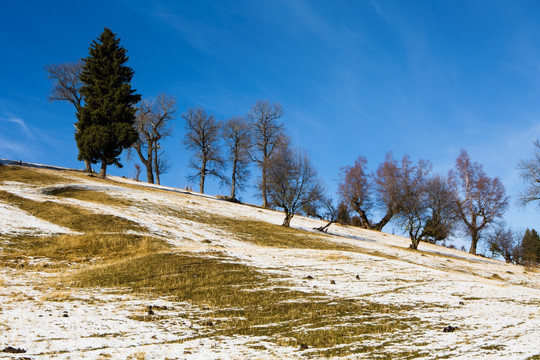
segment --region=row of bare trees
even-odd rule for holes
[[[217,121],[213,115],[198,107],[188,109],[182,116],[185,121],[185,128],[184,143],[187,149],[193,153],[189,165],[194,171],[190,179],[199,181],[199,192],[204,193],[205,181],[207,176],[212,176],[231,186],[230,199],[236,199],[237,193],[243,190],[247,184],[250,173],[250,164],[255,164],[259,167],[261,174],[258,186],[261,192],[264,207],[269,207],[268,194],[268,171],[270,164],[270,160],[280,147],[286,147],[289,142],[284,130],[284,125],[279,120],[283,115],[283,110],[280,104],[276,103],[272,104],[267,101],[258,101],[250,110],[246,118],[240,117],[235,117],[223,122]]]
[[[246,118],[235,117],[223,122],[217,121],[213,115],[198,107],[188,109],[182,116],[186,125],[184,140],[185,147],[192,152],[190,166],[194,171],[189,179],[199,181],[199,192],[204,193],[206,176],[213,176],[230,186],[230,199],[235,201],[238,192],[244,190],[249,181],[251,165],[255,165],[261,170],[257,185],[265,208],[282,208],[286,214],[282,225],[289,227],[294,214],[304,213],[307,208],[316,208],[323,197],[324,187],[307,153],[299,149],[293,148],[280,120],[284,113],[280,104],[266,101],[259,101],[251,107]]]
[[[508,205],[508,198],[505,194],[505,190],[499,178],[491,178],[486,175],[481,164],[471,161],[466,151],[462,150],[456,161],[455,169],[450,170],[446,178],[439,175],[430,175],[432,166],[429,161],[423,159],[414,164],[407,155],[399,162],[392,158],[392,153],[387,154],[385,161],[379,165],[375,173],[369,173],[367,169],[367,160],[363,157],[359,157],[352,166],[347,166],[342,169],[338,190],[340,198],[348,210],[357,213],[358,225],[367,229],[382,230],[392,219],[409,234],[412,248],[416,249],[420,241],[434,242],[445,239],[460,227],[471,239],[470,253],[475,254],[481,233],[503,215]],[[373,217],[377,214],[383,214],[377,222]]]
[[[190,179],[199,181],[199,192],[204,193],[206,176],[213,176],[230,185],[230,198],[235,199],[249,184],[251,166],[256,165],[260,171],[258,186],[264,207],[281,207],[285,213],[284,225],[288,227],[294,214],[298,213],[325,218],[330,222],[320,230],[326,230],[329,225],[355,212],[355,224],[366,229],[381,230],[392,221],[407,231],[411,239],[411,247],[416,249],[420,241],[436,242],[445,239],[461,228],[471,239],[470,253],[475,253],[482,233],[501,218],[508,205],[508,199],[500,179],[488,177],[480,164],[471,160],[466,152],[462,151],[446,177],[431,174],[431,164],[426,159],[413,163],[407,155],[397,162],[390,152],[374,172],[367,171],[367,158],[359,157],[353,165],[342,168],[338,189],[340,203],[337,207],[327,193],[305,151],[293,148],[280,120],[284,113],[281,104],[259,101],[251,107],[246,117],[237,117],[221,122],[200,107],[191,108],[181,115],[185,122],[184,145],[193,153],[188,167],[193,169]],[[146,168],[147,182],[160,184],[160,175],[167,171],[169,164],[161,146],[164,139],[172,134],[172,122],[176,117],[176,100],[172,96],[161,94],[153,98],[146,98],[139,103],[136,118],[138,139],[132,148]],[[49,97],[49,101],[66,101],[72,104],[77,113],[83,105],[81,76],[82,62],[46,66],[46,70],[53,85]],[[540,200],[540,143],[534,143],[537,149],[534,159],[521,162],[518,167],[528,185],[520,198],[523,205]],[[508,243],[508,232],[496,231],[489,236],[503,244]],[[84,158],[86,171],[91,171],[90,161]]]

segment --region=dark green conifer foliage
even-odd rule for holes
[[[137,131],[134,126],[136,109],[135,104],[140,101],[141,96],[135,93],[130,83],[135,71],[124,64],[128,61],[127,51],[120,44],[120,40],[110,29],[106,28],[99,38],[91,43],[88,57],[83,59],[83,68],[80,78],[83,83],[81,91],[85,104],[78,114],[78,118],[76,139],[79,150],[79,159],[88,159],[93,163],[102,162],[100,176],[105,178],[107,165],[115,165],[122,168],[119,156],[123,150],[134,144],[138,137]]]
[[[540,237],[538,233],[533,229],[531,230],[527,229],[522,240],[521,246],[522,254],[523,261],[528,262],[540,262]]]

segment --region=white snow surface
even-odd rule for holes
[[[419,252],[408,250],[409,240],[400,236],[335,225],[330,226],[328,240],[355,246],[359,252],[264,247],[245,242],[222,230],[176,216],[164,209],[202,212],[241,219],[254,219],[280,225],[284,216],[280,212],[227,202],[213,197],[154,185],[139,190],[121,185],[125,183],[144,185],[127,179],[111,177],[117,184],[106,183],[63,173],[69,184],[131,200],[136,205],[125,207],[107,206],[47,194],[51,187],[32,186],[15,182],[0,183],[0,189],[35,201],[52,201],[80,206],[95,212],[119,216],[135,221],[148,228],[153,235],[161,237],[180,250],[204,254],[217,250],[242,263],[279,276],[293,284],[291,288],[307,292],[322,292],[336,299],[363,299],[379,303],[415,306],[408,315],[417,317],[428,326],[421,330],[389,335],[389,340],[406,337],[407,341],[395,341],[394,351],[422,350],[421,359],[527,359],[540,354],[540,273],[517,266],[439,246],[421,243]],[[282,359],[313,358],[312,351],[278,345],[264,337],[237,336],[227,337],[205,337],[203,327],[175,314],[188,313],[204,314],[204,310],[190,304],[174,302],[164,298],[150,298],[109,289],[66,289],[61,301],[57,290],[42,288],[52,273],[0,267],[0,359],[22,358],[41,359]],[[0,241],[19,234],[66,234],[69,230],[36,218],[11,205],[0,202]],[[162,321],[140,321],[132,319],[134,315],[144,315],[149,304],[167,307],[159,313],[169,315]],[[291,226],[310,231],[324,222],[295,215]],[[9,346],[26,351],[20,355],[1,351]],[[377,354],[355,354],[347,358],[375,358]],[[450,333],[441,331],[449,324],[459,329]],[[41,261],[29,258],[26,262]]]

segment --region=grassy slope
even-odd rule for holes
[[[165,297],[178,301],[187,302],[207,310],[204,319],[198,319],[208,328],[204,336],[233,335],[250,335],[265,336],[280,345],[291,345],[318,349],[313,355],[332,356],[376,351],[384,358],[414,358],[424,353],[414,350],[403,350],[399,353],[386,353],[384,347],[407,341],[410,331],[434,326],[434,324],[423,324],[413,314],[413,306],[381,304],[361,299],[335,299],[315,290],[309,292],[294,290],[288,281],[237,261],[223,253],[190,253],[173,248],[162,239],[150,234],[145,227],[122,217],[94,213],[84,208],[62,203],[62,199],[69,198],[117,208],[150,205],[107,195],[101,192],[90,191],[77,185],[89,179],[84,175],[59,173],[45,170],[0,166],[0,183],[11,181],[21,182],[43,190],[43,194],[54,199],[47,201],[31,200],[6,190],[0,191],[0,200],[44,220],[72,229],[78,233],[44,237],[27,235],[4,237],[5,245],[0,253],[1,265],[16,267],[24,263],[24,258],[35,257],[47,259],[49,271],[60,271],[76,262],[78,271],[59,276],[58,289],[67,285],[82,288],[116,288],[126,292]],[[357,252],[359,248],[329,241],[324,235],[318,236],[301,230],[287,229],[261,221],[236,219],[188,209],[170,208],[165,210],[176,217],[219,229],[233,234],[237,239],[258,245],[283,248],[315,249],[325,251]],[[139,321],[159,321],[156,317],[140,316]],[[66,185],[51,190],[51,185]]]

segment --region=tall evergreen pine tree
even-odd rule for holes
[[[521,244],[523,261],[528,262],[540,262],[540,235],[533,229],[531,230],[527,229],[522,240]]]
[[[115,165],[122,168],[119,156],[123,150],[134,144],[138,137],[137,131],[134,126],[136,109],[135,105],[140,101],[141,96],[136,94],[130,83],[134,73],[132,69],[124,64],[128,61],[127,51],[120,44],[120,40],[110,29],[106,28],[99,38],[91,43],[89,50],[89,56],[83,59],[83,68],[80,78],[83,83],[81,90],[85,105],[81,109],[77,115],[78,119],[76,139],[79,151],[79,160],[88,159],[93,163],[102,162],[100,177],[105,178],[107,165]]]

